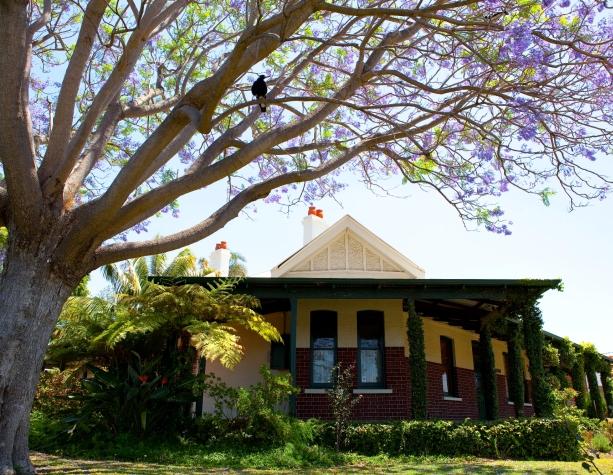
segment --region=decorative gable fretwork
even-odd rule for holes
[[[425,271],[388,244],[349,215],[346,215],[312,239],[299,250],[271,270],[271,277],[337,278],[368,278],[398,279],[425,278]]]
[[[287,276],[299,274],[311,275],[314,271],[322,275],[344,273],[344,274],[371,273],[379,276],[383,273],[390,273],[397,274],[396,277],[402,277],[403,271],[397,266],[363,241],[349,230],[345,229],[342,233],[333,238],[330,243],[322,248],[287,272]],[[361,275],[367,278],[368,275]]]

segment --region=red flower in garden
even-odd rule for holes
[[[140,375],[139,374],[138,379],[141,383],[142,384],[146,383],[148,381],[149,377],[148,375]]]
[[[167,384],[168,384],[168,378],[165,376],[164,376],[161,381],[161,385],[163,385],[163,386]]]

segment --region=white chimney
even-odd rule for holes
[[[317,209],[313,206],[309,206],[308,215],[302,220],[303,226],[303,244],[305,245],[324,231],[328,227],[323,217],[323,210]]]
[[[218,273],[222,277],[227,277],[229,272],[229,268],[231,253],[227,248],[227,244],[226,241],[222,241],[216,244],[215,251],[211,253],[210,257],[209,262],[210,267]]]

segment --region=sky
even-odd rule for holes
[[[569,212],[567,203],[562,196],[555,196],[547,208],[538,197],[516,191],[506,192],[500,200],[506,216],[513,221],[512,235],[506,236],[491,233],[483,229],[467,231],[453,208],[432,191],[424,191],[412,185],[398,186],[393,189],[394,197],[375,194],[348,176],[348,186],[333,199],[325,199],[313,204],[324,210],[325,218],[330,225],[348,213],[399,251],[426,270],[426,278],[562,278],[564,291],[547,291],[540,303],[546,330],[561,336],[569,336],[574,342],[590,341],[602,352],[613,352],[613,311],[611,304],[613,293],[613,198],[592,202],[590,206]],[[244,212],[216,233],[190,247],[198,257],[208,257],[219,240],[227,240],[229,249],[240,253],[246,258],[249,275],[257,275],[268,271],[302,246],[302,219],[307,213],[307,204],[298,204],[286,210],[260,201],[254,210]],[[153,220],[148,235],[141,234],[138,239],[175,232],[208,216],[225,198],[225,190],[220,185],[207,191],[194,192],[180,199],[181,218],[165,217]],[[106,284],[97,272],[90,286],[94,292],[100,292]]]

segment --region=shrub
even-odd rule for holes
[[[609,439],[605,434],[601,433],[597,433],[592,437],[591,445],[593,449],[600,452],[607,453],[611,451],[612,447],[611,443]]]
[[[197,438],[204,442],[219,440],[260,445],[277,445],[288,442],[303,444],[313,439],[313,430],[311,425],[288,417],[281,410],[291,396],[297,394],[299,389],[293,386],[289,374],[276,375],[263,365],[260,369],[263,382],[244,388],[235,388],[227,386],[221,379],[212,374],[206,375],[201,389],[213,399],[215,410],[214,415],[207,415],[194,423]]]
[[[45,369],[41,374],[38,386],[34,397],[33,410],[38,411],[51,416],[58,416],[76,410],[77,406],[76,402],[68,396],[78,394],[81,392],[79,376],[75,371],[61,371],[56,367],[51,369]]]
[[[367,455],[386,453],[393,455],[417,455],[474,456],[498,458],[529,459],[579,460],[579,427],[577,422],[571,419],[511,419],[489,423],[478,421],[467,421],[460,423],[449,421],[426,421],[414,420],[398,422],[390,424],[353,424],[348,429],[348,449]],[[327,428],[319,428],[316,439],[319,444],[331,446],[334,430],[329,423]]]
[[[333,387],[328,393],[328,397],[334,421],[335,433],[335,449],[338,451],[345,447],[347,440],[347,429],[351,420],[353,407],[359,402],[361,396],[355,397],[353,394],[353,365],[343,368],[340,364],[333,367]]]

